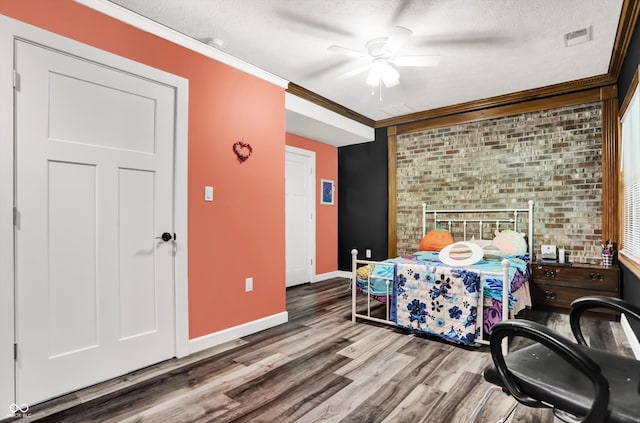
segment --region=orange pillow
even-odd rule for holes
[[[449,231],[445,230],[438,229],[434,229],[429,231],[422,239],[420,243],[420,251],[439,251],[446,246],[454,243],[453,237]]]

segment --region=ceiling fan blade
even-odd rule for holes
[[[474,47],[479,46],[488,47],[506,45],[512,44],[517,41],[516,39],[499,34],[492,34],[488,33],[484,34],[477,34],[465,32],[460,32],[455,35],[433,35],[429,37],[421,37],[414,40],[414,47],[421,47],[431,48],[438,47],[456,47],[461,46]]]
[[[387,40],[382,48],[383,51],[389,54],[395,53],[406,41],[412,34],[412,31],[404,27],[400,26],[395,26],[391,31]]]
[[[371,68],[371,64],[369,63],[364,65],[363,65],[343,73],[338,76],[338,78],[343,79],[349,78],[356,75],[363,73]]]
[[[437,66],[440,61],[440,56],[434,55],[421,55],[419,56],[400,56],[392,59],[389,61],[395,65],[403,67],[422,66]]]
[[[328,51],[353,57],[360,58],[367,57],[368,55],[362,52],[336,45],[332,45],[328,47]]]
[[[323,60],[319,63],[310,66],[310,71],[302,75],[306,79],[312,79],[324,76],[325,75],[340,75],[344,69],[350,69],[351,61],[348,60],[346,61],[340,58],[334,58],[335,60],[331,61]]]
[[[325,19],[313,17],[308,13],[304,13],[291,10],[291,8],[283,6],[274,10],[274,13],[276,17],[283,21],[284,24],[288,26],[293,26],[303,33],[314,33],[325,38],[330,36],[334,37],[337,35],[344,37],[357,37],[351,30],[340,27]]]

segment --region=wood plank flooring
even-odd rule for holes
[[[80,422],[344,422],[555,422],[551,410],[526,408],[483,379],[482,371],[491,361],[487,348],[466,348],[410,334],[392,327],[364,322],[353,324],[350,320],[350,293],[347,279],[332,280],[290,288],[287,292],[288,323],[187,357],[168,361],[33,407],[24,418],[8,418],[1,422],[26,421],[75,423]],[[590,319],[584,333],[593,345],[632,356],[619,323],[600,319]],[[571,338],[567,315],[533,311],[524,317],[542,322]]]

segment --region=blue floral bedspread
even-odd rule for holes
[[[425,327],[428,311],[430,316],[435,315],[429,311],[430,302],[422,301],[425,306],[425,324],[409,318],[409,324],[405,324],[402,318],[398,324],[396,319],[398,280],[400,266],[418,266],[433,273],[433,269],[446,268],[453,274],[464,272],[478,275],[482,272],[492,272],[501,273],[503,269],[501,262],[492,260],[483,260],[463,270],[451,268],[447,265],[439,261],[439,256],[437,252],[417,252],[412,254],[385,260],[384,262],[394,264],[395,266],[372,265],[369,279],[356,279],[357,288],[363,292],[368,292],[373,298],[386,303],[388,291],[391,304],[391,320],[395,322],[400,326],[418,330],[418,324]],[[502,276],[489,276],[484,279],[483,319],[483,334],[490,335],[494,324],[502,319]],[[528,257],[518,256],[509,256],[509,274],[511,293],[517,290],[529,279],[528,262]],[[509,309],[514,310],[517,300],[514,295],[509,293]],[[404,274],[405,281],[415,277],[415,272],[411,275]],[[425,332],[435,334],[431,324]],[[454,332],[449,331],[444,335],[453,338]],[[457,287],[451,290],[447,292],[455,292]],[[421,275],[429,273],[423,270]],[[433,291],[434,295],[439,291]],[[463,309],[458,305],[459,310]],[[412,281],[412,286],[416,283]],[[441,299],[439,304],[443,304]],[[519,308],[524,308],[525,304]]]
[[[406,329],[415,330],[469,345],[475,345],[475,339],[480,333],[480,328],[477,324],[477,316],[480,281],[479,273],[468,270],[408,263],[396,263],[396,276],[393,289],[391,312],[391,319],[398,326]]]

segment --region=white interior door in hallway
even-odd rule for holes
[[[286,146],[286,166],[285,173],[286,187],[285,191],[286,197],[286,286],[291,286],[311,281],[314,272],[315,240],[315,153],[294,147]]]
[[[16,159],[15,200],[19,218],[15,227],[16,281],[16,338],[18,346],[16,365],[16,398],[19,403],[33,404],[175,356],[174,242],[155,239],[164,232],[174,234],[174,187],[175,89],[159,82],[28,42],[16,41],[15,65],[19,77],[15,97],[16,137]]]

